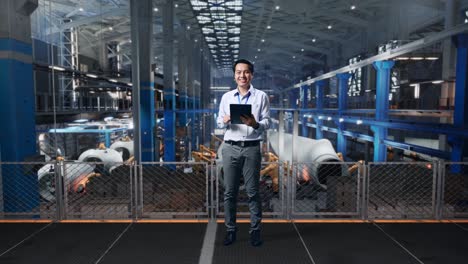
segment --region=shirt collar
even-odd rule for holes
[[[255,94],[256,89],[254,88],[252,84],[251,84],[247,94],[250,93],[250,95],[254,96]],[[236,88],[234,91],[234,96],[238,96],[239,94],[239,90]]]

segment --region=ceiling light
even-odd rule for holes
[[[412,57],[409,59],[414,60],[422,60],[425,58],[421,57]]]
[[[353,10],[357,9],[356,8],[356,6],[355,5],[351,5],[350,9]]]
[[[344,122],[344,118],[339,118],[339,122],[341,123]]]
[[[429,60],[437,60],[440,58],[436,57],[427,57],[424,59]]]
[[[133,86],[133,84],[131,83],[127,83],[128,86]]]
[[[315,44],[316,40],[315,37],[314,39],[313,37],[312,42],[314,42]]]
[[[82,12],[85,10],[83,8],[79,8],[79,11]]]
[[[261,49],[257,49],[258,52],[261,52]]]
[[[433,84],[439,84],[445,82],[442,80],[435,80],[437,81],[432,81]]]
[[[332,29],[332,25],[328,25],[328,27],[327,27],[329,30]]]
[[[302,47],[301,52],[304,52],[304,49]]]
[[[258,56],[253,57],[256,59],[257,59]]]
[[[271,26],[269,25],[268,24],[267,29],[271,29]]]
[[[262,39],[261,42],[265,42],[265,39]]]
[[[275,8],[277,10],[281,9],[279,8],[281,7],[277,5]]]
[[[198,39],[193,40],[196,42],[198,42]]]
[[[292,56],[293,59],[297,58],[295,57],[297,56]]]
[[[98,76],[94,74],[86,74],[87,77],[94,78],[98,78]]]
[[[65,68],[56,66],[49,66],[49,68],[54,70],[61,71],[65,71]]]
[[[176,7],[174,8],[178,8],[178,4],[173,5]]]
[[[108,79],[109,82],[117,83],[118,81],[115,79]]]
[[[113,27],[111,27],[107,28],[111,31],[113,31]]]
[[[327,120],[330,121],[332,120],[332,117],[328,117]]]
[[[159,10],[156,6],[153,10],[154,12],[158,12]]]
[[[394,59],[396,60],[409,60],[409,57],[398,57],[396,58]]]
[[[185,28],[188,30],[190,30],[190,26],[189,25]]]
[[[364,122],[361,120],[357,120],[356,123],[358,125],[362,124]]]

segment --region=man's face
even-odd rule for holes
[[[238,86],[238,87],[247,88],[247,90],[250,86],[251,81],[253,77],[253,73],[250,70],[248,65],[243,63],[238,63],[235,68],[235,80]]]

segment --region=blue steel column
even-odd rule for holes
[[[184,110],[177,115],[180,127],[185,127],[187,120],[187,67],[186,44],[186,34],[185,27],[182,23],[179,27],[178,36],[178,41],[177,45],[178,49],[178,86],[179,94],[180,110]]]
[[[456,79],[455,88],[454,122],[454,126],[466,129],[468,124],[468,84],[468,34],[461,34],[455,37],[455,42],[457,49]],[[455,137],[451,139],[452,145],[451,160],[455,162],[462,161],[464,157],[468,155],[468,147],[463,137]]]
[[[376,110],[375,117],[376,121],[388,121],[389,99],[390,76],[392,67],[394,66],[394,61],[377,61],[373,63],[373,65],[377,72],[376,77],[377,77],[376,84]],[[387,138],[387,128],[382,127],[378,126],[372,126],[371,128],[374,133],[374,162],[381,162],[386,161],[386,155],[387,153],[386,146],[382,141]]]
[[[176,117],[175,119],[176,101],[175,90],[173,78],[173,49],[174,5],[172,1],[166,1],[163,8],[163,49],[164,55],[163,59],[164,83],[164,153],[164,161],[168,162],[175,161],[175,141]]]
[[[340,118],[344,115],[347,108],[348,86],[348,82],[350,75],[349,73],[342,73],[337,75],[339,80],[338,103],[338,111]],[[339,120],[335,122],[337,122],[338,129],[337,138],[337,151],[342,153],[343,158],[347,157],[346,156],[346,138],[343,133],[346,128],[344,122],[339,122]]]
[[[300,88],[302,89],[303,97],[301,109],[307,109],[308,107],[308,91],[309,87],[306,85],[304,85]],[[308,128],[306,125],[307,121],[307,117],[304,117],[305,113],[302,113],[302,136],[304,137],[308,137]]]
[[[325,82],[324,80],[320,80],[316,82],[316,106],[317,112],[318,112],[320,116],[322,114],[324,97],[324,90]],[[323,122],[316,114],[314,117],[314,119],[317,126],[316,129],[316,139],[322,139],[323,137],[323,133],[321,129]]]
[[[134,139],[135,153],[135,159],[137,162],[148,161],[154,161],[154,129],[155,125],[154,86],[154,76],[151,67],[151,60],[152,34],[142,33],[145,32],[152,32],[152,0],[131,0],[131,19],[132,55],[132,73],[133,91],[132,93],[133,99]]]
[[[31,25],[30,14],[37,8],[37,2],[30,1],[31,6],[21,6],[20,1],[7,0],[9,1],[1,1],[0,6],[4,11],[0,17],[0,123],[5,126],[0,131],[1,161],[22,162],[36,154],[35,109],[35,100],[32,63]],[[3,184],[3,197],[0,195],[0,204],[5,212],[14,212],[29,211],[39,205],[37,175],[19,165],[4,165],[0,167]]]

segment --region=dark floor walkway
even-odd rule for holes
[[[154,263],[200,263],[200,254],[209,254],[210,263],[265,263],[269,264],[284,263],[348,264],[355,263],[363,264],[372,263],[439,263],[443,264],[460,263],[468,263],[468,224],[443,223],[437,224],[422,223],[374,224],[370,223],[284,224],[265,223],[263,230],[264,246],[257,248],[251,247],[248,242],[248,224],[240,224],[236,243],[227,247],[222,245],[224,229],[222,224],[218,224],[216,234],[212,234],[213,239],[207,239],[207,224],[155,223],[55,223],[48,224],[13,223],[1,223],[0,228],[0,264],[45,263],[123,263],[127,264]]]

